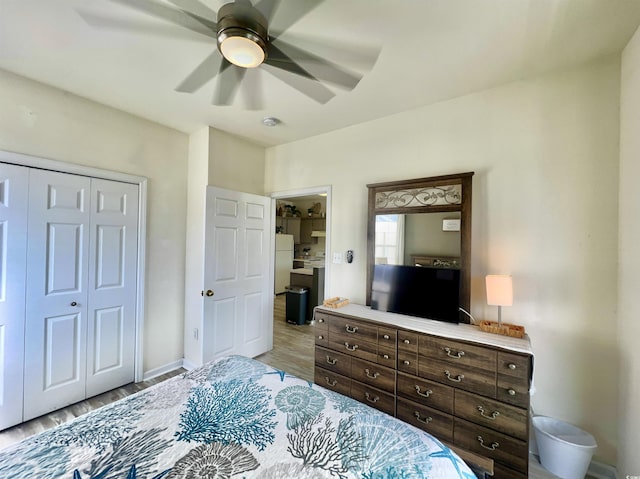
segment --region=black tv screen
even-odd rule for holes
[[[371,296],[371,309],[391,312],[455,323],[459,323],[459,302],[460,270],[396,265],[375,265]]]

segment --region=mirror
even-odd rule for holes
[[[460,212],[440,212],[438,213],[381,214],[376,214],[375,225],[375,264],[390,264],[416,266],[428,266],[420,263],[420,258],[441,258],[441,263],[447,262],[453,267],[458,264],[461,252],[460,230],[459,226]]]
[[[468,311],[470,302],[471,191],[473,172],[459,174],[368,185],[369,191],[368,245],[367,258],[367,305],[371,305],[371,291],[374,268],[376,264],[404,265],[418,267],[460,269],[460,307]],[[469,322],[469,317],[461,313],[460,322]]]

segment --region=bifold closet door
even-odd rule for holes
[[[90,194],[91,178],[42,170],[30,169],[30,180],[27,261],[27,295],[25,341],[24,398],[24,421],[81,400],[85,399],[86,356],[87,344],[87,282],[89,259]]]
[[[26,283],[25,279],[26,261],[27,225],[28,170],[22,167],[0,163],[0,430],[22,422],[23,404],[22,396],[24,359],[24,328]]]
[[[54,172],[32,169],[30,175],[27,263],[27,296],[25,341],[24,396],[24,421],[133,381],[134,377],[135,331],[137,283],[138,189],[137,185]]]
[[[89,252],[88,325],[86,396],[89,397],[134,381],[135,324],[137,301],[137,248],[138,226],[138,185],[92,179],[91,228]]]

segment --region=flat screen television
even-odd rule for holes
[[[371,309],[391,312],[455,323],[459,323],[459,304],[460,270],[396,265],[375,265],[371,295]]]

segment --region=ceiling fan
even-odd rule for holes
[[[168,0],[166,4],[155,0],[108,0],[189,29],[216,41],[216,47],[174,90],[181,92],[193,93],[212,79],[218,77],[212,104],[217,105],[230,105],[247,72],[261,68],[305,95],[324,104],[336,95],[323,82],[327,82],[352,91],[363,76],[281,39],[282,33],[324,1],[322,0],[305,1],[297,0],[289,3],[290,8],[280,8],[282,0],[256,0],[254,5],[250,0],[236,0],[225,4],[216,12],[199,0]],[[244,87],[251,107],[259,107],[261,102],[258,80],[255,76],[252,84]],[[114,27],[113,21],[79,12],[88,23],[102,26]],[[270,22],[278,10],[279,32],[270,28]],[[377,57],[377,53],[369,56],[369,62],[372,66]]]

